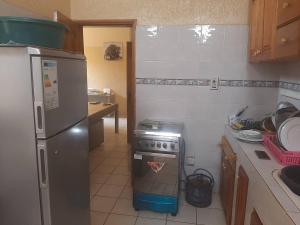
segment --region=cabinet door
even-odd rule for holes
[[[300,20],[298,20],[294,22],[280,28],[277,31],[276,43],[275,48],[275,55],[277,59],[288,59],[299,58],[300,56]]]
[[[263,224],[260,219],[256,211],[257,210],[253,210],[252,214],[251,215],[251,220],[250,225],[263,225]]]
[[[264,5],[263,34],[263,39],[262,56],[262,60],[267,61],[271,59],[273,55],[272,49],[273,49],[274,44],[275,40],[276,22],[276,0],[266,0],[264,1]]]
[[[243,167],[241,166],[239,167],[238,176],[237,192],[236,201],[235,221],[235,225],[244,225],[245,216],[247,199],[248,191],[248,187],[249,179]]]
[[[298,0],[278,0],[278,26],[281,26],[288,23],[297,20],[299,17],[300,19],[300,1]]]
[[[229,143],[227,142],[225,138],[223,138],[222,143],[222,151],[221,172],[221,176],[220,193],[222,205],[225,213],[226,223],[228,225],[230,225],[232,220],[233,197],[234,195],[235,173],[235,163],[236,159],[235,155],[230,147]]]
[[[261,56],[262,52],[263,44],[263,40],[264,20],[264,0],[251,0],[250,11],[250,21],[249,42],[249,60],[253,62],[258,61]]]

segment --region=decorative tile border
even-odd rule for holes
[[[136,80],[136,84],[151,85],[170,85],[189,86],[210,86],[210,79],[175,79],[153,78],[137,78]],[[220,86],[229,87],[261,87],[274,88],[278,88],[279,86],[279,81],[272,81],[252,80],[220,80],[219,83]]]
[[[218,85],[225,87],[254,87],[277,88],[281,88],[294,91],[300,92],[300,83],[294,83],[282,81],[274,81],[254,80],[220,80]],[[154,78],[136,78],[136,84],[151,85],[166,85],[187,86],[210,86],[210,79],[174,79]]]
[[[171,79],[153,78],[136,78],[136,84],[153,85],[170,85],[189,86],[209,86],[210,84],[210,80],[206,79]]]
[[[294,83],[282,81],[281,82],[280,80],[279,85],[280,88],[294,91],[300,92],[300,83]]]

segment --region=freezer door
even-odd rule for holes
[[[71,126],[86,117],[87,113],[87,85],[86,64],[85,60],[55,57],[32,56],[31,58],[34,93],[35,120],[37,137],[44,139],[52,136]]]
[[[89,203],[90,199],[89,192],[89,180],[88,157],[88,122],[86,118],[85,120],[71,128],[49,139],[38,141],[39,180],[40,184],[42,206],[44,225],[64,225],[68,224],[73,225],[89,225]]]

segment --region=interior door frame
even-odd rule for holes
[[[132,73],[127,73],[127,113],[128,111],[127,118],[127,143],[131,143],[136,122],[136,71],[135,67],[136,63],[136,31],[137,19],[114,19],[112,20],[73,20],[82,27],[87,26],[91,27],[95,26],[100,27],[126,27],[131,28],[131,34],[132,50],[131,55],[132,57],[131,70],[126,69]]]

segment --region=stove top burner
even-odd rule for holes
[[[183,131],[183,124],[163,121],[145,120],[139,123],[135,132],[135,148],[138,149],[148,151],[155,151],[172,152],[179,151],[180,147],[180,141],[182,137]]]
[[[139,123],[135,132],[136,135],[154,135],[164,137],[182,137],[183,128],[183,124],[179,123],[177,123],[162,121],[149,120],[147,119],[148,120],[144,120]]]

